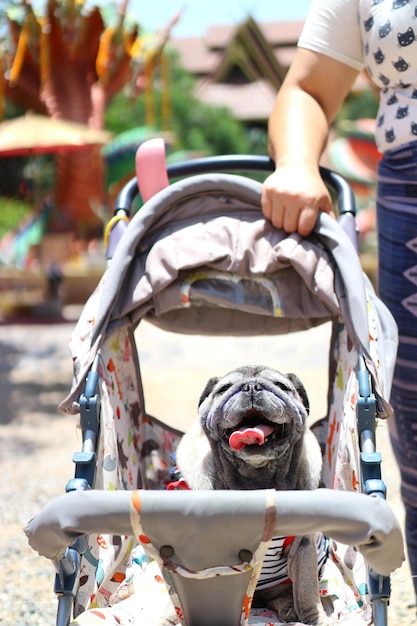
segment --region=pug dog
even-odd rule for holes
[[[176,457],[179,473],[190,489],[247,489],[306,490],[319,488],[322,465],[321,451],[316,438],[307,426],[309,403],[305,388],[295,374],[284,374],[267,367],[260,365],[240,367],[221,378],[213,378],[209,380],[200,398],[198,419],[180,441]],[[262,572],[254,598],[254,606],[271,608],[276,610],[282,621],[299,623],[315,626],[329,626],[334,623],[326,614],[320,600],[318,582],[318,549],[320,536],[293,537],[289,542],[282,541],[283,552],[280,558],[286,560],[286,573],[283,580],[271,580],[261,586]]]

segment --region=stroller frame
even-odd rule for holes
[[[362,355],[360,353],[358,374],[359,394],[357,406],[357,420],[362,478],[361,492],[386,499],[386,488],[381,476],[381,455],[376,451],[375,432],[377,420],[377,402],[371,386],[369,373]],[[75,473],[66,486],[66,492],[74,491],[78,489],[88,490],[94,487],[96,468],[96,449],[100,426],[100,395],[98,389],[98,355],[95,359],[86,379],[84,393],[79,397],[80,411],[80,423],[82,434],[82,449],[74,454]],[[242,155],[205,158],[167,166],[167,172],[170,180],[202,173],[221,172],[257,172],[268,173],[274,169],[274,163],[268,158]],[[79,583],[80,558],[85,548],[85,542],[81,537],[67,551],[65,558],[60,562],[59,571],[56,576],[54,590],[59,598],[56,626],[67,626],[70,620],[73,602],[76,596]],[[336,193],[339,209],[339,222],[350,239],[355,249],[358,249],[357,231],[355,224],[355,200],[352,190],[344,178],[331,170],[322,167],[320,171],[326,185]],[[107,251],[107,259],[111,257],[126,227],[126,220],[130,215],[132,202],[139,192],[137,178],[133,178],[122,190],[117,198],[114,212],[115,224],[109,236]],[[387,609],[390,595],[390,578],[377,574],[369,570],[369,594],[373,609],[374,623],[378,626],[388,625]]]

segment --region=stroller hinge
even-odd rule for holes
[[[376,400],[374,395],[369,395],[368,397],[358,396],[357,407],[358,431],[360,437],[362,433],[367,431],[372,434],[374,439],[374,435],[376,423]]]
[[[360,439],[361,449],[366,451],[372,453],[375,449],[375,434],[377,410],[376,400],[375,396],[372,392],[369,373],[366,367],[365,360],[360,353],[358,362],[359,366],[357,374],[358,385],[359,385],[356,411],[357,417],[357,422],[358,434]]]
[[[377,405],[375,396],[372,392],[369,373],[367,369],[363,355],[360,353],[358,362],[359,368],[357,373],[359,388],[356,411],[357,417],[357,425],[360,448],[361,471],[362,477],[362,491],[369,495],[376,495],[385,499],[386,495],[386,487],[381,477],[381,465],[382,459],[381,454],[376,451],[376,442],[375,435],[377,415]]]
[[[368,389],[366,397],[359,396],[357,403],[358,437],[359,435],[362,482],[362,491],[369,495],[376,495],[386,498],[386,487],[384,482],[381,477],[381,469],[382,457],[380,453],[376,451],[375,435],[376,421],[376,400],[374,395],[370,393],[370,389]]]
[[[378,574],[369,567],[369,581],[368,579],[370,596],[371,600],[389,598],[391,589],[390,581],[390,577]]]
[[[66,550],[64,558],[59,563],[59,570],[55,577],[54,592],[58,598],[58,606],[56,624],[58,626],[66,626],[70,623],[74,599],[78,591],[80,579],[80,555],[76,549],[71,547]]]
[[[86,379],[85,393],[81,394],[79,401],[80,409],[80,423],[83,436],[82,450],[73,454],[73,461],[76,465],[75,472],[75,477],[68,482],[66,487],[66,491],[72,491],[76,489],[91,489],[94,483],[96,468],[96,446],[100,422],[100,397],[98,391],[98,383],[99,379],[98,370],[98,355],[97,355]]]
[[[87,377],[85,390],[84,394],[81,394],[79,401],[80,407],[81,427],[83,434],[89,431],[92,431],[97,434],[98,433],[99,423],[100,397],[98,393],[98,374],[95,361]]]
[[[370,395],[367,397],[359,397],[357,404],[358,434],[360,445],[360,453],[362,480],[362,491],[369,495],[378,495],[385,499],[386,495],[386,486],[381,477],[381,469],[382,457],[380,453],[376,451],[375,436],[376,414],[376,401],[374,395]]]
[[[79,564],[80,556],[77,550],[76,550],[71,547],[66,550],[64,558],[59,562],[59,571],[56,576],[54,588],[54,592],[59,596],[66,596],[75,597],[79,583]]]
[[[361,464],[363,488],[363,492],[369,495],[376,495],[386,499],[386,486],[381,477],[381,466],[382,458],[380,452],[361,452],[360,459],[361,457]]]

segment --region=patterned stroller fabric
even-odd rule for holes
[[[275,335],[305,330],[331,321],[333,330],[329,354],[328,416],[321,425],[320,439],[324,446],[323,486],[356,492],[362,488],[356,420],[356,407],[359,391],[357,372],[363,358],[376,400],[379,418],[390,417],[389,395],[397,342],[396,325],[362,272],[355,248],[340,226],[325,215],[321,215],[314,234],[307,239],[277,231],[260,215],[260,184],[244,177],[224,174],[191,176],[157,193],[134,215],[98,287],[87,302],[69,343],[74,362],[74,386],[60,408],[73,415],[79,412],[78,400],[91,365],[96,362],[101,409],[96,488],[107,490],[164,489],[171,480],[172,456],[182,433],[164,425],[146,412],[139,364],[140,348],[135,341],[135,330],[143,318],[165,330],[189,334],[254,335]],[[180,617],[182,610],[168,579],[163,581],[157,555],[130,537],[100,535],[89,537],[89,546],[82,558],[80,586],[76,600],[74,624],[152,624],[156,609],[173,599]],[[320,573],[320,589],[330,614],[342,623],[362,625],[373,623],[367,596],[366,566],[356,549],[328,541],[328,557]],[[241,625],[281,624],[279,616],[268,610],[251,609],[242,615]],[[249,606],[253,588],[248,587]]]

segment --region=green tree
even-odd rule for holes
[[[370,89],[368,90],[364,90],[360,92],[352,92],[346,100],[337,117],[338,120],[354,120],[366,118],[376,118],[378,107],[378,99],[374,90]]]
[[[250,132],[242,123],[235,119],[229,110],[204,104],[195,97],[196,81],[192,75],[182,68],[175,53],[171,51],[166,56],[168,63],[168,79],[155,78],[152,96],[153,116],[154,128],[172,131],[175,139],[175,149],[200,152],[206,155],[260,152],[266,154],[266,131]],[[147,93],[141,93],[134,98],[120,92],[106,111],[106,127],[114,133],[119,133],[129,128],[149,124]]]

